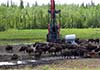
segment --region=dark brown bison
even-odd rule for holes
[[[66,49],[67,47],[67,46],[65,43],[61,44],[62,48],[62,49]]]
[[[53,43],[49,48],[48,52],[51,54],[53,54],[57,55],[57,54],[62,52],[62,48],[63,49],[61,44],[55,43]]]
[[[76,38],[75,41],[77,44],[86,43],[89,41],[86,39],[83,40],[83,39]]]
[[[88,39],[88,42],[93,42],[91,43],[95,42],[95,39]]]
[[[40,48],[44,54],[46,54],[50,48],[48,45],[45,45]]]
[[[41,50],[42,52],[42,53],[46,54],[49,48],[50,47],[46,44],[48,43],[37,43],[35,46],[36,51],[37,50]]]
[[[95,52],[99,52],[100,51],[100,47],[99,47],[95,49],[94,48]]]
[[[11,60],[16,60],[20,57],[16,54],[13,54],[11,58]]]
[[[13,47],[11,45],[7,45],[5,49],[7,52],[13,52]]]
[[[27,48],[26,46],[22,46],[19,50],[19,52],[24,52],[24,54]]]
[[[78,56],[79,58],[79,52],[80,54],[79,49],[73,49],[71,50],[72,56],[76,59]]]
[[[57,49],[54,47],[50,47],[49,51],[48,49],[49,54],[56,54],[55,50]]]
[[[98,53],[98,54],[100,58],[100,50]]]
[[[65,49],[67,50],[63,50],[62,55],[61,53],[62,57],[66,58],[67,56],[67,59],[71,59],[72,54],[71,50]]]
[[[99,43],[100,41],[98,38],[96,40],[95,38],[95,43]]]
[[[35,55],[34,53],[35,59],[39,59],[42,54],[42,50],[40,48],[39,50],[35,50]]]
[[[77,45],[67,44],[66,48],[67,46],[67,49],[76,49],[77,47]]]
[[[79,55],[79,57],[83,58],[87,56],[85,55],[89,52],[88,51],[84,46],[79,46],[77,51]]]
[[[96,57],[96,53],[93,49],[93,51],[87,53],[89,58],[93,58]]]
[[[88,39],[88,42],[97,43],[99,43],[99,39],[97,38],[95,39]]]
[[[34,53],[34,49],[30,47],[27,47],[26,52],[27,53],[30,55],[33,53]]]
[[[92,43],[88,43],[85,47],[86,47],[86,49],[90,52],[98,47],[97,46],[97,45]]]
[[[57,54],[58,53],[62,53],[62,49],[63,49],[61,45],[61,44],[56,43],[54,46],[56,48],[55,53]]]

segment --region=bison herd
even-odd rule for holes
[[[55,56],[59,55],[63,57],[64,58],[71,59],[72,57],[75,58],[79,57],[82,58],[94,58],[98,57],[99,59],[100,55],[100,40],[98,39],[85,39],[87,40],[79,39],[77,38],[75,41],[76,44],[71,44],[70,42],[66,43],[64,41],[59,43],[51,43],[53,42],[43,43],[37,42],[33,44],[29,45],[25,45],[21,46],[18,50],[20,51],[18,52],[23,52],[23,54],[27,54],[26,53],[30,56],[34,56],[35,58],[39,58],[43,56],[49,56],[47,55]],[[14,47],[10,45],[9,45],[4,49],[8,52],[13,52],[13,49]],[[18,55],[17,54],[13,54],[11,59],[14,60],[18,59]]]

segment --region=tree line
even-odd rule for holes
[[[33,5],[30,8],[29,3],[27,3],[26,7],[24,7],[23,2],[24,1],[20,0],[20,5],[18,6],[13,3],[12,2],[10,6],[8,1],[7,4],[1,4],[0,7],[0,31],[3,31],[11,28],[18,29],[47,29],[48,22],[49,23],[50,23],[49,18],[50,20],[50,14],[48,14],[48,10],[50,7],[49,5],[45,5],[39,6],[37,2]],[[61,23],[61,28],[99,28],[100,26],[100,4],[96,5],[92,2],[89,4],[84,5],[84,3],[81,5],[70,4],[70,5],[65,4],[63,5],[58,5],[57,3],[56,8],[56,9],[60,9],[61,10],[61,14],[56,16],[57,20],[55,20],[59,23]]]

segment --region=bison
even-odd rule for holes
[[[7,45],[5,49],[7,52],[13,52],[13,47],[11,45]]]
[[[24,52],[24,54],[27,48],[26,46],[22,46],[19,50],[19,52]]]
[[[39,59],[42,53],[42,50],[40,48],[39,50],[35,50],[35,56],[34,54],[35,58],[35,59]]]
[[[16,60],[20,57],[16,54],[13,54],[11,58],[11,60]]]
[[[72,54],[71,50],[66,49],[65,51],[64,49],[61,55],[65,58],[67,57],[67,59],[71,59]]]
[[[27,52],[30,56],[34,51],[34,49],[30,47],[27,47],[26,50],[26,54]]]

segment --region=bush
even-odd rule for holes
[[[0,31],[6,31],[7,29],[7,27],[5,25],[1,24],[0,25]]]

